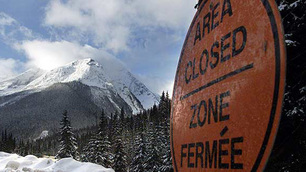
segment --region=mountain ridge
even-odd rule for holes
[[[152,92],[131,73],[120,64],[115,67],[109,66],[109,62],[102,65],[91,59],[84,59],[75,61],[49,71],[43,71],[39,69],[31,69],[15,77],[0,82],[0,130],[6,129],[15,134],[20,132],[24,136],[35,138],[44,131],[48,131],[51,133],[55,133],[59,127],[59,120],[64,110],[67,110],[71,117],[72,124],[75,129],[79,129],[97,124],[97,117],[103,108],[109,117],[113,114],[119,113],[122,107],[127,116],[138,113],[153,106],[154,104],[158,104],[158,97]]]
[[[75,81],[79,81],[86,85],[103,89],[108,89],[119,94],[131,107],[134,113],[137,113],[145,109],[149,108],[158,103],[158,97],[126,69],[121,65],[116,64],[121,68],[118,72],[113,70],[119,70],[108,64],[101,65],[89,57],[87,59],[79,60],[69,63],[65,65],[46,72],[38,69],[31,69],[13,78],[0,82],[0,96],[6,96],[21,92],[38,92],[57,83],[66,83]]]

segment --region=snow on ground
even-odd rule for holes
[[[45,130],[43,131],[42,132],[36,139],[35,137],[34,141],[36,141],[37,140],[46,138],[49,134],[49,131]]]
[[[11,154],[3,152],[0,152],[0,172],[114,172],[114,170],[107,168],[105,168],[99,165],[91,163],[85,163],[79,162],[71,158],[65,158],[60,160],[56,160],[48,158],[38,158],[32,155],[30,155],[23,157],[16,154]]]

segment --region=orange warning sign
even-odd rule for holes
[[[173,96],[171,119],[171,144],[173,163],[175,171],[262,171],[267,161],[272,148],[279,124],[285,83],[285,48],[280,15],[274,0],[203,0],[199,6],[188,32],[181,54],[177,70]]]

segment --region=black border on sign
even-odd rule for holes
[[[276,113],[277,106],[279,93],[280,78],[281,58],[279,33],[275,17],[273,11],[269,2],[269,0],[261,0],[262,3],[265,8],[271,24],[274,41],[275,53],[275,83],[273,97],[272,108],[270,113],[270,117],[263,143],[254,165],[253,166],[251,172],[256,172],[261,162],[265,152],[271,133]],[[184,42],[183,48],[181,52],[175,79],[173,94],[172,98],[175,99],[175,93],[178,74],[182,56],[184,52],[187,41],[195,22],[203,8],[207,3],[208,0],[205,0],[201,5],[192,22],[190,26]],[[172,156],[174,164],[174,168],[176,172],[178,172],[177,164],[176,164],[174,148],[173,143],[173,112],[172,110],[170,119],[171,125],[170,131],[171,135],[171,140]]]

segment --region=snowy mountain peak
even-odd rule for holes
[[[100,66],[96,61],[90,58],[85,59],[77,60],[68,64],[68,65],[71,64],[73,66],[80,66],[84,65],[93,66]]]
[[[113,85],[109,82],[109,79],[105,73],[103,67],[98,64],[98,63],[91,59],[85,59],[83,60],[78,60],[70,63],[64,66],[56,68],[44,74],[28,85],[25,89],[29,90],[30,89],[42,89],[50,86],[56,83],[65,83],[75,81],[79,81],[89,86],[94,86],[106,89],[106,87]]]

